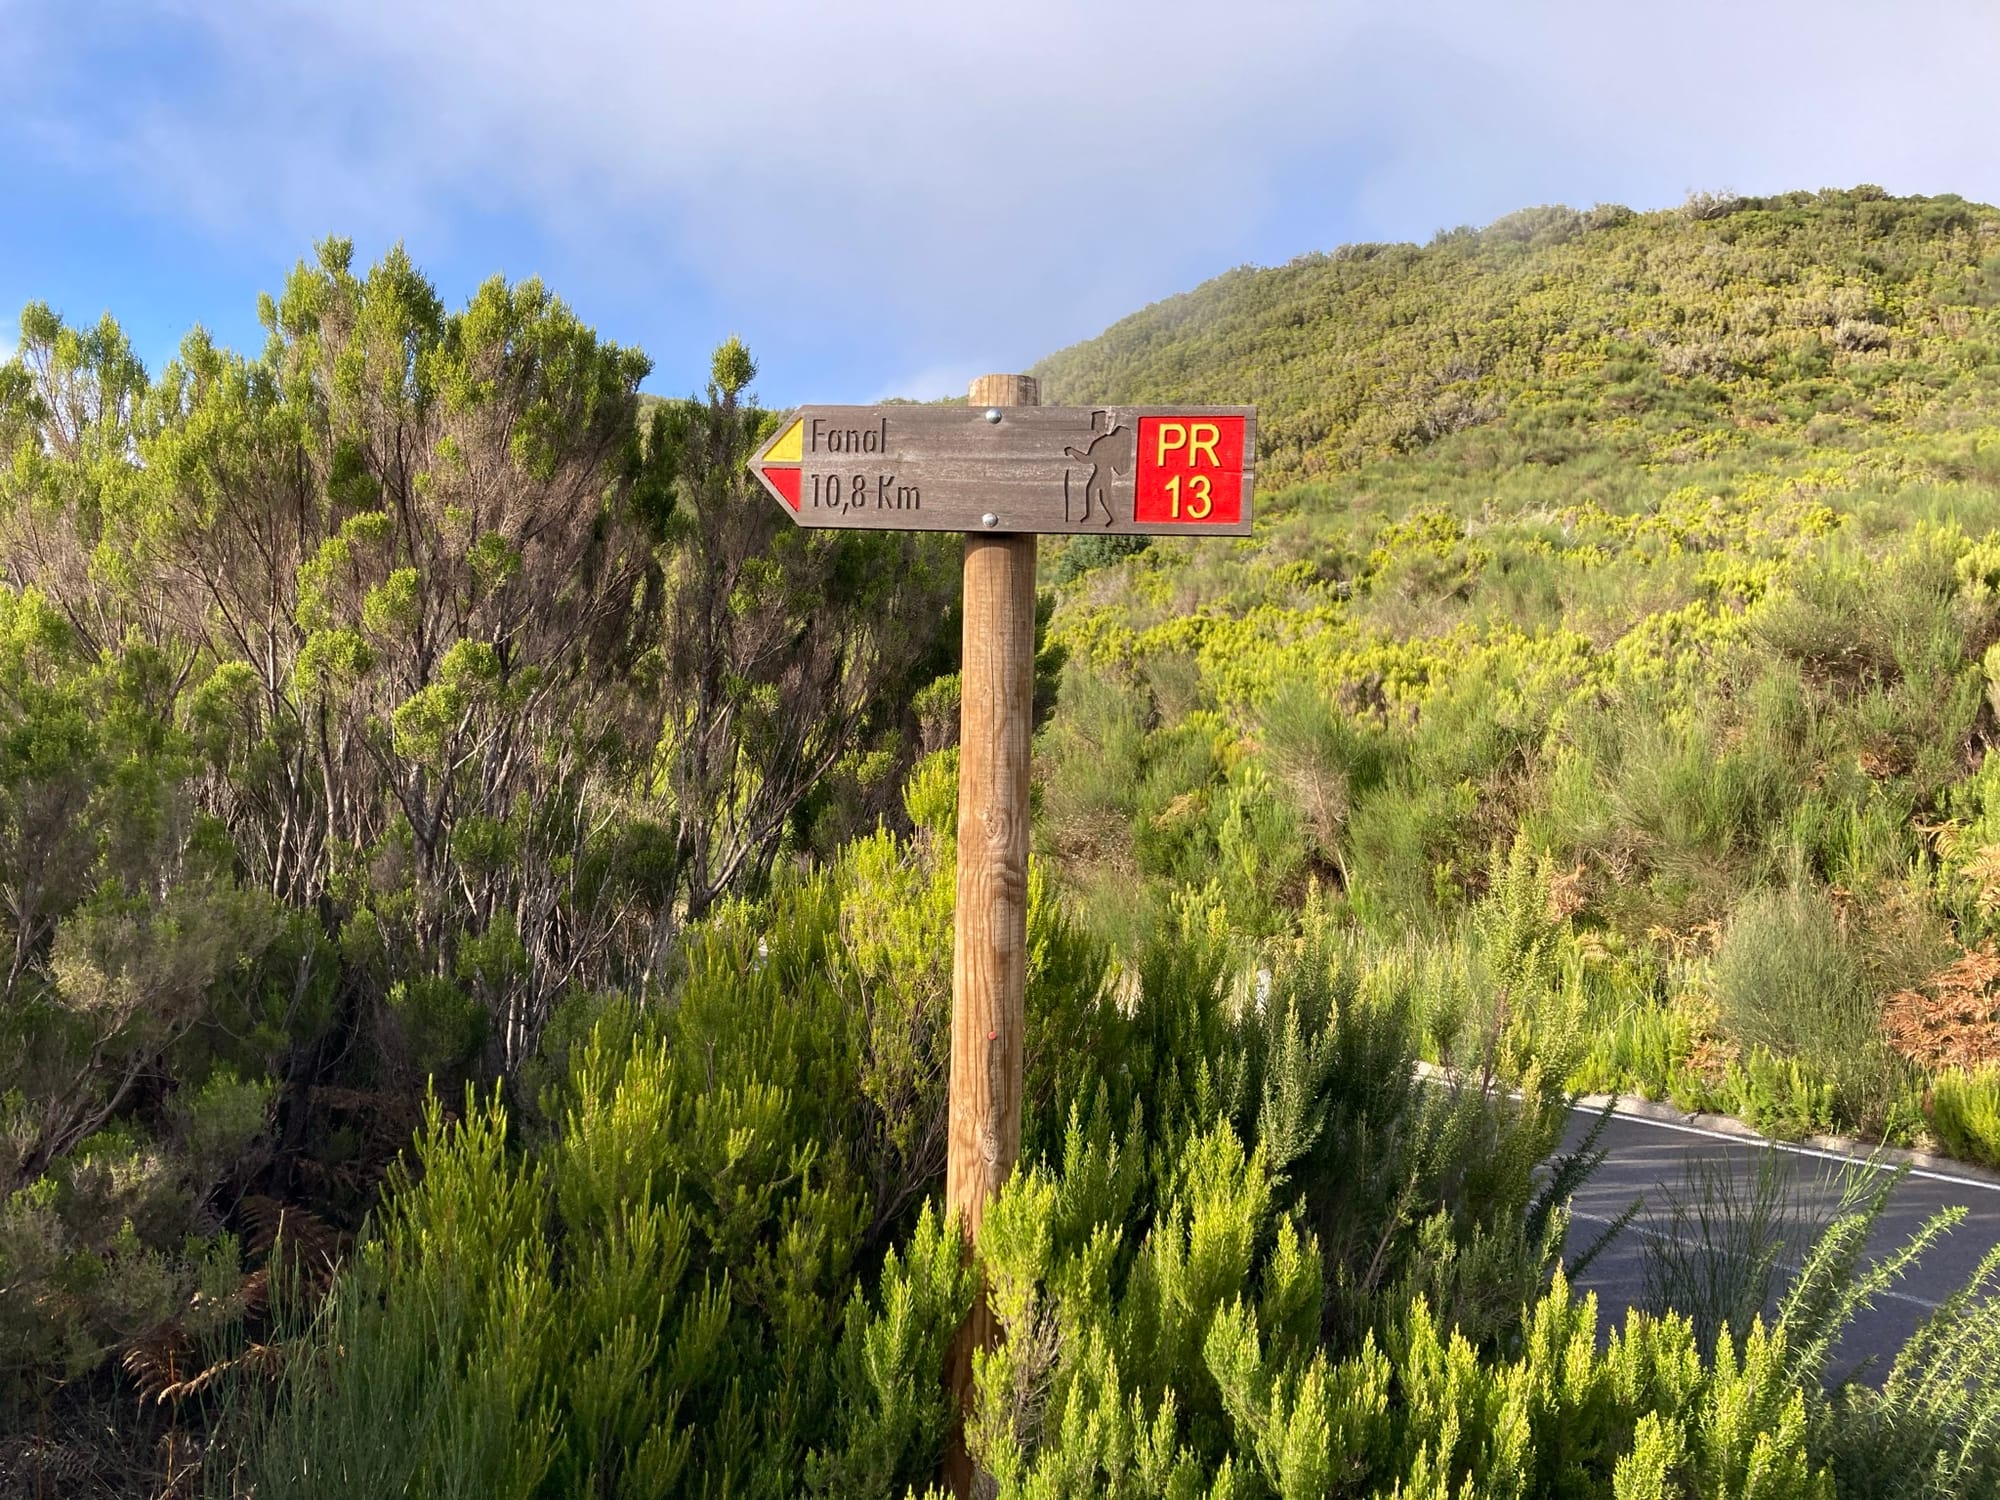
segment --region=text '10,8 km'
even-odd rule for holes
[[[1014,533],[1248,535],[1251,529],[1256,413],[1248,407],[994,407],[890,405],[865,407],[807,406],[783,421],[751,461],[752,471],[800,526]]]

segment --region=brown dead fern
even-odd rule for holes
[[[349,1248],[348,1237],[305,1208],[253,1195],[239,1204],[247,1249],[264,1257],[264,1263],[222,1296],[196,1291],[184,1310],[129,1343],[121,1361],[142,1402],[169,1407],[205,1393],[227,1378],[274,1379],[287,1359],[287,1344],[245,1335],[242,1346],[218,1358],[203,1337],[221,1329],[266,1330],[271,1322],[273,1272],[304,1301],[315,1306],[328,1292]]]
[[[1921,987],[1893,994],[1883,1005],[1883,1026],[1891,1045],[1908,1058],[1931,1068],[1972,1068],[2000,1060],[2000,957],[1990,945],[1964,952],[1959,958],[1930,976]]]

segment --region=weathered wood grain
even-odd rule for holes
[[[976,1233],[986,1204],[1012,1167],[1019,1140],[1029,821],[1030,732],[1032,721],[1035,539],[1030,535],[966,538],[950,1117],[946,1204],[963,1212],[967,1229]]]
[[[1019,1153],[1021,1129],[1035,599],[1036,538],[1033,534],[971,535],[965,541],[957,870],[948,1116],[947,1206],[959,1214],[970,1244]],[[951,1375],[959,1413],[969,1411],[973,1397],[972,1352],[992,1344],[995,1330],[983,1286],[952,1350]],[[1016,377],[985,377],[973,383],[973,400],[991,405],[1005,398],[1034,398],[1033,382],[1015,383]],[[958,1495],[971,1494],[974,1474],[957,1431],[945,1466],[949,1483]]]
[[[984,374],[970,382],[967,400],[968,408],[1003,407],[1040,408],[1040,390],[1038,378],[1029,374]]]

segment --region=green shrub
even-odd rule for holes
[[[1788,1261],[1819,1240],[1836,1220],[1859,1210],[1878,1186],[1876,1171],[1865,1165],[1846,1168],[1836,1177],[1833,1203],[1816,1209],[1815,1194],[1798,1188],[1795,1159],[1768,1145],[1758,1153],[1754,1175],[1746,1182],[1728,1155],[1692,1155],[1684,1159],[1680,1183],[1637,1220],[1645,1236],[1645,1305],[1656,1314],[1677,1313],[1689,1318],[1705,1358],[1712,1358],[1727,1334],[1739,1341],[1760,1320],[1772,1315],[1793,1274]]]
[[[1145,536],[1117,535],[1113,536],[1094,536],[1085,534],[1073,537],[1062,546],[1050,568],[1049,583],[1058,587],[1090,572],[1142,551],[1150,544],[1152,538]]]
[[[1865,970],[1827,895],[1814,888],[1752,894],[1734,913],[1715,959],[1714,987],[1724,1027],[1746,1048],[1745,1083],[1750,1098],[1792,1134],[1799,1127],[1881,1129],[1902,1090],[1904,1067],[1887,1047]],[[1824,1121],[1817,1106],[1807,1104],[1819,1088],[1807,1078],[1822,1079],[1830,1095]]]
[[[1990,1167],[2000,1167],[2000,1069],[1988,1068],[1974,1071],[1952,1070],[1937,1074],[1930,1082],[1929,1123],[1949,1154]]]
[[[266,1418],[246,1405],[214,1484],[256,1485],[257,1493],[684,1493],[696,1482],[874,1496],[924,1481],[943,1440],[943,1349],[971,1294],[953,1234],[922,1198],[935,1184],[936,1053],[944,1014],[926,1006],[948,959],[948,845],[925,856],[883,835],[852,848],[836,873],[723,915],[691,940],[681,1001],[665,1013],[603,1006],[548,1094],[549,1134],[525,1152],[508,1149],[505,1109],[473,1099],[459,1124],[432,1110],[415,1173],[398,1177],[376,1232],[303,1341],[343,1351],[337,1363],[293,1362]],[[995,1304],[1032,1368],[985,1362],[977,1442],[1001,1468],[1009,1441],[1032,1470],[1046,1419],[1113,1378],[1091,1360],[1127,1361],[1155,1426],[1170,1470],[1184,1441],[1211,1467],[1269,1395],[1238,1353],[1218,1374],[1218,1338],[1243,1338],[1237,1299],[1256,1286],[1258,1359],[1300,1369],[1392,1333],[1418,1298],[1434,1339],[1487,1350],[1507,1339],[1554,1272],[1572,1163],[1536,1185],[1566,1120],[1561,1094],[1535,1082],[1519,1104],[1476,1087],[1431,1089],[1412,1078],[1413,1005],[1403,989],[1364,986],[1365,960],[1318,905],[1297,937],[1274,946],[1262,1004],[1240,1005],[1214,904],[1184,902],[1173,937],[1147,954],[1129,1002],[1109,996],[1104,954],[1069,929],[1037,886],[1023,1172],[988,1214],[982,1246]]]
[[[827,1494],[874,1495],[921,1480],[935,1469],[944,1437],[943,1353],[972,1295],[954,1231],[925,1200],[941,1164],[943,987],[949,959],[948,857],[926,864],[883,835],[853,847],[838,874],[784,889],[764,909],[732,908],[690,939],[679,1003],[665,1011],[608,1007],[578,1043],[543,1108],[555,1121],[547,1144],[525,1155],[509,1149],[505,1107],[473,1098],[457,1124],[433,1106],[419,1150],[422,1174],[397,1178],[374,1236],[302,1340],[342,1352],[326,1372],[307,1359],[290,1365],[267,1419],[246,1407],[218,1493],[252,1486],[258,1494],[681,1494],[697,1482],[748,1492],[786,1493],[807,1475]],[[1040,916],[1041,949],[1061,957],[1065,940]]]
[[[1730,1064],[1713,1093],[1725,1110],[1767,1134],[1780,1140],[1796,1140],[1832,1132],[1842,1123],[1836,1084],[1820,1072],[1817,1063],[1795,1057],[1777,1056],[1761,1044]]]
[[[1693,1020],[1684,1011],[1674,1006],[1644,1003],[1626,1009],[1607,1027],[1600,1024],[1589,1037],[1589,1049],[1570,1079],[1571,1085],[1586,1093],[1629,1094],[1648,1100],[1670,1099],[1687,1110],[1701,1108],[1708,1091],[1691,1066],[1695,1040]]]
[[[1616,775],[1613,798],[1619,829],[1646,874],[1657,917],[1670,927],[1681,928],[1722,915],[1749,875],[1760,873],[1755,862],[1768,828],[1783,816],[1798,787],[1790,768],[1777,757],[1750,747],[1730,748],[1719,730],[1709,726],[1680,730],[1642,720],[1631,728]]]
[[[1878,1173],[1863,1195],[1848,1194],[1840,1213],[1817,1241],[1784,1298],[1778,1321],[1789,1337],[1791,1371],[1803,1389],[1829,1389],[1828,1399],[1813,1412],[1812,1445],[1835,1473],[1841,1494],[1893,1500],[1990,1493],[2000,1481],[2000,1445],[1993,1437],[2000,1420],[2000,1385],[1996,1384],[1993,1352],[2000,1344],[2000,1249],[1987,1253],[1959,1292],[1943,1301],[1895,1355],[1878,1387],[1861,1378],[1876,1363],[1872,1359],[1853,1372],[1831,1370],[1833,1352],[1856,1311],[1880,1296],[1966,1215],[1961,1207],[1933,1215],[1907,1241],[1883,1251],[1874,1242],[1881,1215],[1907,1170]]]
[[[1414,1079],[1418,968],[1379,964],[1322,900],[1309,900],[1297,935],[1266,945],[1266,978],[1245,1003],[1218,903],[1189,898],[1125,994],[1110,990],[1104,952],[1066,925],[1039,881],[1033,898],[1028,1095],[1022,1166],[987,1213],[978,1251],[1002,1340],[977,1358],[969,1446],[1005,1495],[1639,1494],[1824,1496],[1874,1455],[1841,1425],[1852,1410],[1944,1472],[1978,1474],[1994,1461],[1976,1390],[1947,1419],[1916,1422],[1913,1366],[1884,1406],[1865,1390],[1818,1395],[1815,1371],[1843,1322],[1923,1245],[1866,1268],[1855,1258],[1885,1194],[1837,1222],[1771,1327],[1751,1313],[1782,1207],[1766,1192],[1700,1243],[1724,1274],[1661,1278],[1661,1293],[1699,1316],[1631,1314],[1600,1340],[1594,1301],[1572,1297],[1559,1262],[1566,1196],[1593,1161],[1592,1146],[1547,1163],[1568,1122],[1567,1096],[1532,1065],[1520,1095]],[[546,1136],[510,1149],[505,1109],[474,1097],[456,1124],[433,1107],[413,1173],[399,1174],[375,1231],[296,1349],[268,1403],[247,1389],[206,1477],[214,1494],[710,1494],[913,1495],[933,1476],[947,1423],[946,1346],[973,1293],[956,1234],[927,1201],[936,1168],[897,1166],[922,1150],[926,1063],[907,1046],[940,1026],[926,1004],[946,965],[948,847],[934,830],[908,846],[883,835],[851,848],[835,872],[724,913],[691,940],[681,1003],[663,1013],[610,1004],[566,1051]],[[1542,872],[1519,850],[1499,871],[1479,928],[1483,965],[1513,985],[1554,992],[1563,980]],[[1986,1328],[1991,1304],[1972,1300],[1957,1326]]]
[[[1295,810],[1312,858],[1332,871],[1344,889],[1352,886],[1347,857],[1347,825],[1356,801],[1380,784],[1386,759],[1380,731],[1339,712],[1314,686],[1297,681],[1281,689],[1262,710],[1261,727],[1263,758],[1271,769],[1276,788]]]

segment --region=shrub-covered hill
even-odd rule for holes
[[[2000,1257],[1900,1352],[1881,1388],[1825,1379],[1838,1328],[1904,1261],[1859,1266],[1883,1197],[1851,1202],[1795,1277],[1766,1261],[1703,1286],[1662,1278],[1645,1308],[1599,1315],[1565,1280],[1566,1198],[1590,1156],[1550,1158],[1578,1076],[1719,1101],[1787,1130],[1842,1122],[1991,1150],[1998,1089],[1958,1072],[2000,960],[1977,952],[2000,906],[2000,779],[1982,771],[2000,619],[1999,469],[1980,400],[1704,447],[1712,421],[1643,462],[1590,434],[1530,465],[1506,445],[1515,414],[1267,496],[1258,537],[1237,543],[1055,550],[1047,667],[1066,673],[1040,741],[1039,866],[1030,885],[1022,1166],[983,1220],[976,1275],[941,1215],[954,905],[956,539],[794,530],[755,489],[744,459],[768,428],[739,342],[717,349],[707,400],[640,405],[644,357],[589,330],[539,283],[491,282],[454,312],[399,250],[363,274],[334,240],[261,307],[270,339],[254,359],[194,334],[164,371],[145,371],[113,321],[82,329],[33,304],[0,374],[0,938],[15,955],[0,994],[0,1495],[286,1497],[930,1495],[949,1427],[947,1348],[983,1278],[1001,1337],[976,1359],[965,1446],[1004,1497],[1607,1496],[1715,1500],[1994,1494]],[[1419,1085],[1416,1057],[1472,1049],[1502,1089]]]
[[[1867,187],[1755,199],[1699,195],[1677,210],[1638,214],[1622,207],[1525,209],[1484,228],[1441,232],[1429,245],[1363,244],[1302,256],[1279,268],[1241,268],[1127,318],[1099,337],[1056,354],[1039,366],[1049,401],[1250,401],[1260,405],[1262,461],[1273,479],[1317,475],[1475,432],[1464,452],[1543,464],[1596,448],[1627,462],[1673,461],[1692,442],[1708,449],[1771,434],[1824,436],[1853,425],[1941,416],[1994,399],[1997,352],[1990,309],[2000,298],[2000,211],[1955,197],[1895,198]]]
[[[1071,659],[1058,710],[1041,741],[1042,844],[1099,925],[1130,952],[1201,891],[1245,940],[1286,932],[1315,884],[1385,961],[1421,972],[1437,1052],[1503,1045],[1560,1060],[1575,1082],[1728,1109],[1782,1133],[1843,1129],[2000,1158],[1995,941],[2000,928],[2000,540],[2000,213],[1955,199],[1894,199],[1862,190],[1761,200],[1696,200],[1677,212],[1532,210],[1425,246],[1363,247],[1231,275],[1138,315],[1042,367],[1050,400],[1256,400],[1262,420],[1259,530],[1247,542],[1160,543],[1134,555],[1092,539],[1052,550],[1053,634]],[[1482,923],[1548,922],[1531,971],[1501,973],[1483,955]]]

